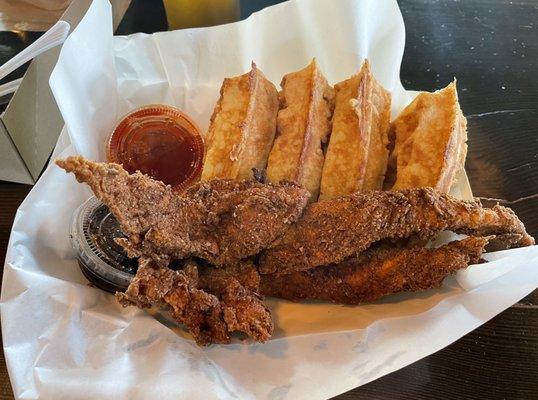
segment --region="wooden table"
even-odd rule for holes
[[[407,40],[401,75],[404,86],[409,89],[433,90],[447,84],[457,76],[462,107],[468,119],[469,151],[466,165],[475,196],[496,199],[513,208],[534,236],[538,235],[538,85],[536,74],[538,68],[538,10],[536,1],[477,0],[464,2],[420,0],[401,0],[400,4],[407,29]],[[530,295],[476,330],[441,351],[376,381],[341,395],[339,399],[538,399],[538,291]],[[0,183],[0,259],[4,259],[11,224],[18,206],[31,188],[23,185]],[[135,0],[119,30],[122,34],[138,30],[151,31],[164,27],[162,10],[151,0]],[[0,350],[0,400],[13,398],[2,352]],[[249,12],[275,1],[247,0],[243,9]]]

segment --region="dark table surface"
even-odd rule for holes
[[[519,1],[490,0],[454,1],[444,0],[400,0],[407,33],[406,46],[400,77],[406,89],[433,90],[442,87],[457,76],[462,108],[468,119],[469,147],[466,167],[475,196],[500,202],[513,208],[525,223],[531,235],[538,236],[538,80],[536,76],[538,60],[538,4],[537,0]],[[409,366],[366,385],[341,395],[339,399],[538,399],[538,290],[482,326],[446,348]],[[167,29],[162,6],[156,0],[134,0],[118,30],[122,34],[140,31],[150,32]],[[4,259],[10,230],[16,209],[32,187],[0,181],[0,260]],[[0,63],[37,36],[30,34],[18,40],[9,34],[0,33]],[[0,400],[13,399],[3,355],[0,349]],[[265,0],[243,0],[242,16],[277,1]]]

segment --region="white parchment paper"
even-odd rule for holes
[[[401,368],[444,347],[473,330],[535,289],[538,283],[538,249],[534,247],[489,254],[490,263],[471,267],[446,281],[441,289],[412,294],[394,295],[371,304],[353,307],[314,303],[296,304],[284,301],[269,300],[276,326],[274,338],[266,344],[239,343],[198,348],[188,335],[159,318],[133,308],[122,309],[110,295],[89,286],[79,270],[67,236],[73,211],[91,192],[55,166],[51,164],[17,212],[6,258],[0,306],[5,355],[17,399],[236,399],[318,399],[331,397]],[[356,72],[363,58],[369,57],[375,77],[393,94],[393,114],[403,107],[411,98],[399,82],[399,69],[404,47],[404,25],[395,0],[296,0],[266,9],[242,22],[218,27],[112,38],[110,6],[106,0],[95,0],[83,21],[66,41],[50,83],[66,124],[53,157],[79,153],[94,159],[104,160],[104,144],[115,123],[125,112],[148,103],[170,103],[187,111],[205,130],[223,77],[246,73],[253,59],[270,80],[277,84],[285,73],[302,68],[314,57],[332,84]]]

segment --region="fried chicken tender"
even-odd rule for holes
[[[529,240],[526,234],[518,233],[508,233],[506,234],[496,235],[488,244],[486,247],[486,252],[491,252],[500,251],[508,249],[522,246],[522,242],[525,245],[533,244],[534,242],[526,244]]]
[[[365,190],[373,189],[378,190],[382,189],[389,153],[387,148],[388,142],[388,134],[390,122],[391,96],[376,80],[371,72],[369,64],[365,59],[359,72],[348,79],[335,85],[336,93],[336,103],[332,123],[332,128],[321,180],[320,201]]]
[[[293,183],[263,184],[253,181],[214,180],[197,184],[182,194],[178,194],[164,184],[138,172],[130,175],[118,164],[95,163],[80,157],[70,157],[64,160],[57,160],[57,164],[68,172],[73,172],[79,182],[87,183],[99,199],[105,203],[118,220],[127,239],[121,242],[131,257],[143,256],[151,259],[160,266],[167,266],[172,259],[184,259],[195,255],[218,266],[233,264],[270,246],[286,232],[290,225],[297,221],[306,206],[309,194],[306,190]]]
[[[312,195],[311,200],[315,201],[318,196],[324,157],[322,145],[327,142],[331,127],[330,121],[334,105],[334,89],[329,85],[313,59],[310,64],[302,70],[287,74],[282,79],[280,96],[280,108],[277,118],[277,132],[273,147],[270,152],[267,167],[267,176],[270,181],[275,183],[284,180],[294,181],[306,187]]]
[[[246,259],[239,262],[235,265],[228,266],[225,268],[215,268],[209,265],[198,265],[198,276],[199,288],[200,288],[211,293],[222,293],[231,278],[235,279],[244,287],[254,292],[259,293],[260,291],[260,276],[255,265],[251,259]]]
[[[142,308],[149,308],[153,306],[170,311],[173,317],[178,323],[183,324],[187,327],[199,345],[205,345],[211,343],[228,343],[230,339],[226,325],[222,317],[222,308],[217,297],[197,289],[197,282],[182,271],[175,271],[165,268],[159,268],[148,261],[141,261],[136,275],[131,282],[125,293],[116,293],[117,300],[125,307],[132,305]]]
[[[362,253],[356,258],[346,260],[338,264],[325,266],[281,276],[261,275],[261,292],[265,295],[297,301],[303,299],[313,299],[353,305],[376,300],[384,296],[404,291],[419,291],[439,287],[446,277],[458,270],[479,262],[489,238],[479,237],[471,237],[453,242],[435,249],[427,249],[420,246],[405,248],[371,249]]]
[[[134,305],[140,308],[148,308],[154,306],[170,312],[172,316],[177,322],[186,326],[192,334],[198,345],[207,345],[213,343],[230,343],[230,333],[241,332],[258,341],[263,342],[269,339],[273,331],[273,325],[270,312],[264,305],[260,296],[244,287],[236,279],[228,278],[227,283],[217,295],[208,293],[198,288],[196,267],[191,265],[187,271],[176,271],[166,268],[160,268],[148,259],[140,261],[140,265],[136,275],[125,293],[116,293],[116,299],[124,306]]]
[[[395,191],[369,191],[311,204],[301,219],[289,229],[277,245],[262,254],[260,262],[260,272],[264,274],[287,274],[326,265],[338,263],[365,250],[375,242],[385,239],[399,239],[417,235],[423,238],[431,238],[434,233],[446,230],[472,235],[483,236],[512,233],[521,235],[520,240],[512,245],[523,246],[534,244],[534,239],[526,233],[524,226],[512,210],[498,205],[490,209],[484,208],[478,203],[471,201],[462,201],[429,188],[418,188]]]

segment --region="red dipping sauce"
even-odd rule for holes
[[[198,127],[187,115],[180,110],[170,106],[162,105],[150,105],[134,111],[122,119],[112,134],[109,141],[107,155],[108,160],[122,165],[128,172],[133,173],[139,171],[172,186],[176,190],[183,190],[198,180],[201,173],[204,156],[204,143]]]

